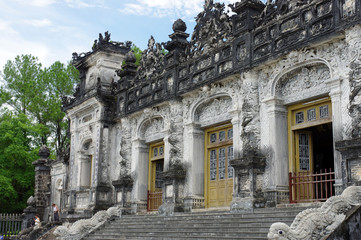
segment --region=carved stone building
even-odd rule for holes
[[[281,203],[323,200],[353,184],[360,185],[361,179],[360,141],[361,97],[361,64],[361,0],[278,0],[264,4],[257,0],[243,0],[230,6],[234,14],[230,16],[225,13],[224,4],[206,0],[203,11],[196,16],[196,26],[189,41],[185,23],[179,19],[174,24],[170,42],[159,44],[151,37],[137,69],[134,54],[130,52],[130,43],[111,42],[109,33],[95,41],[92,52],[73,56],[73,62],[82,75],[75,97],[65,97],[63,107],[70,121],[71,144],[69,157],[53,162],[51,200],[59,204],[68,219],[91,216],[96,211],[114,205],[124,206],[124,211],[133,212],[157,210],[166,214],[173,211],[191,211],[196,208],[225,207],[234,211],[243,211],[255,207],[266,207]],[[308,184],[316,172],[327,178],[323,183]],[[294,175],[303,177],[292,181]]]

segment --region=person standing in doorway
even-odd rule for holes
[[[57,222],[59,221],[59,210],[58,206],[54,203],[52,204],[53,212],[54,221]]]

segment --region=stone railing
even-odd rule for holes
[[[299,213],[291,225],[290,227],[287,224],[278,222],[271,225],[267,236],[269,240],[287,240],[326,239],[328,234],[332,233],[346,218],[346,213],[354,206],[361,206],[361,186],[351,186],[346,188],[341,195],[329,198],[321,207],[317,208],[307,209]]]
[[[77,240],[95,231],[105,224],[105,223],[113,218],[117,218],[121,217],[121,209],[117,207],[111,207],[105,211],[100,211],[95,214],[92,218],[88,219],[82,219],[77,221],[72,224],[68,223],[64,223],[63,225],[58,227],[54,232],[54,235],[57,236],[57,239],[64,240]]]

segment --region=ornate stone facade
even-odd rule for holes
[[[324,100],[330,102],[329,130],[331,144],[360,137],[361,100],[359,75],[361,18],[359,1],[353,0],[343,2],[326,0],[294,2],[280,1],[263,3],[253,0],[241,1],[230,6],[234,13],[231,17],[224,11],[225,5],[206,0],[203,11],[196,17],[197,24],[188,42],[185,23],[179,19],[174,24],[170,42],[157,44],[152,36],[149,40],[148,48],[143,51],[139,68],[135,64],[135,55],[129,52],[129,43],[110,42],[110,34],[100,35],[91,52],[74,56],[74,65],[81,71],[81,82],[74,97],[64,97],[64,108],[70,120],[71,141],[69,159],[53,165],[52,180],[61,179],[63,186],[60,192],[56,184],[52,185],[52,200],[60,204],[69,219],[91,215],[95,212],[113,205],[119,205],[124,211],[133,213],[145,210],[149,204],[149,195],[153,165],[150,159],[149,149],[152,144],[160,143],[164,144],[162,164],[161,184],[163,204],[160,213],[170,215],[175,211],[191,211],[195,207],[209,207],[209,154],[208,133],[221,126],[233,126],[229,136],[229,168],[234,167],[234,175],[229,175],[232,179],[232,203],[227,206],[237,212],[257,207],[265,207],[289,201],[289,172],[295,171],[292,154],[292,130],[290,124],[292,107]],[[359,183],[360,162],[347,159],[334,149],[329,152],[335,178],[334,189],[339,194],[346,186]],[[303,129],[322,132],[326,128],[310,129],[322,123]],[[182,174],[175,174],[174,166],[181,166]]]

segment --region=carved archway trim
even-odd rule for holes
[[[145,136],[142,133],[142,132],[144,129],[145,124],[150,123],[152,120],[157,119],[162,119],[163,121],[163,131],[164,129],[164,122],[165,118],[163,116],[159,115],[154,115],[149,118],[146,118],[142,120],[139,124],[137,128],[137,133],[136,131],[137,135],[136,138],[138,139],[145,140]]]
[[[332,69],[330,63],[326,60],[322,58],[315,58],[317,59],[313,59],[298,63],[297,63],[291,67],[288,68],[281,71],[273,77],[270,88],[271,90],[271,96],[269,97],[276,97],[276,89],[277,85],[282,78],[284,76],[300,68],[301,68],[314,65],[326,65],[326,66],[329,70],[331,79],[333,78],[333,74]]]
[[[195,116],[197,109],[205,103],[209,101],[211,101],[217,98],[223,98],[227,97],[231,99],[233,106],[233,99],[228,93],[224,92],[221,92],[210,96],[206,98],[203,98],[198,101],[192,106],[191,111],[190,118],[191,116],[191,121],[194,122],[196,121]]]
[[[89,155],[94,154],[94,142],[92,138],[90,137],[84,137],[86,138],[82,139],[79,145],[79,147],[78,152],[82,154],[83,155]],[[89,147],[88,149],[84,149],[85,144],[86,144],[89,143]]]

